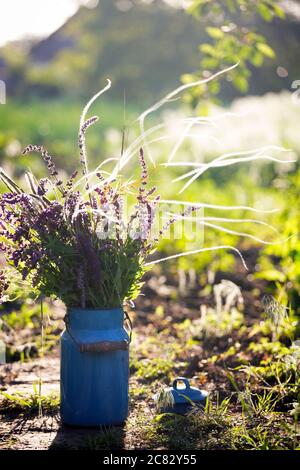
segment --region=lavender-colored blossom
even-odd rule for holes
[[[170,217],[170,218],[167,222],[162,228],[159,232],[159,236],[162,236],[165,231],[178,220],[178,217],[176,216],[172,216],[174,217]],[[179,218],[187,217],[189,215],[197,210],[197,207],[193,206],[189,206],[189,207],[180,213]],[[160,240],[158,239],[154,240],[156,241]]]
[[[77,170],[73,171],[73,172],[70,177],[66,183],[66,188],[69,192],[72,189],[74,182],[78,174],[78,171]]]
[[[25,155],[32,152],[37,152],[41,154],[47,166],[50,175],[53,179],[56,185],[60,190],[63,194],[64,190],[62,186],[63,186],[63,182],[57,178],[58,174],[58,172],[54,163],[52,157],[44,147],[39,145],[32,145],[30,144],[23,150],[22,155]]]
[[[146,163],[143,150],[142,147],[139,152],[139,158],[142,172],[141,175],[142,185],[146,185],[147,183],[148,176],[148,172]]]
[[[85,136],[87,129],[91,126],[97,121],[98,121],[98,117],[97,116],[93,116],[85,121],[81,127],[79,131],[78,140],[78,144],[80,156],[80,162],[82,163],[83,167],[83,175],[87,175],[88,171],[87,158],[86,148],[85,141]]]
[[[98,187],[82,193],[74,184],[78,173],[74,171],[65,184],[58,179],[58,172],[51,156],[42,146],[29,145],[22,154],[37,152],[41,154],[48,168],[50,179],[44,177],[31,186],[32,193],[28,194],[22,190],[6,175],[7,185],[9,190],[0,196],[0,249],[4,255],[8,266],[16,271],[44,296],[54,295],[59,297],[69,306],[95,307],[112,306],[111,301],[116,305],[130,294],[141,270],[142,262],[152,249],[149,237],[154,218],[154,210],[158,200],[154,195],[156,187],[148,188],[148,171],[143,151],[140,150],[139,159],[141,170],[141,182],[136,194],[137,201],[129,221],[124,216],[124,206],[123,195],[127,187],[119,178],[107,181],[99,171],[96,175],[100,181]],[[89,187],[89,181],[85,139],[86,130],[98,119],[92,116],[81,127],[78,139],[81,161],[86,178],[85,187]],[[7,280],[0,271],[0,298],[8,285]],[[48,196],[51,182],[59,190]],[[112,218],[114,219],[116,238],[110,231]],[[136,238],[129,237],[133,227],[140,235]],[[115,282],[118,275],[121,279],[120,283]],[[121,284],[123,291],[119,292]]]
[[[49,182],[48,178],[44,178],[39,180],[37,190],[37,194],[40,196],[44,196],[47,192],[48,191],[47,186],[49,183]]]
[[[4,272],[2,271],[0,271],[0,305],[3,301],[4,295],[7,290],[9,286],[9,284]]]

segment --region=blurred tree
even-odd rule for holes
[[[201,44],[202,60],[200,66],[200,75],[212,72],[240,60],[240,67],[229,76],[235,87],[222,80],[222,96],[219,92],[219,82],[212,83],[209,89],[202,90],[202,95],[212,97],[212,92],[227,103],[249,87],[248,93],[261,95],[269,91],[277,92],[290,87],[292,81],[299,78],[298,64],[295,60],[300,39],[299,19],[289,11],[285,20],[277,1],[237,0],[191,0],[190,15],[182,8],[173,8],[175,0],[101,0],[94,8],[81,7],[69,20],[50,36],[32,43],[23,40],[0,49],[0,78],[6,82],[8,95],[27,98],[36,97],[72,96],[72,100],[85,99],[102,87],[107,77],[111,78],[113,83],[113,98],[123,102],[125,89],[127,102],[137,103],[140,109],[146,107],[157,97],[178,86],[178,78],[185,72],[184,81],[194,80],[199,62],[198,44]],[[285,75],[278,74],[273,58],[274,53],[269,44],[276,50],[276,61]],[[193,103],[195,99],[190,93],[187,98]],[[251,79],[250,73],[256,67],[255,75]]]
[[[186,15],[184,11],[172,8],[160,0],[150,3],[145,3],[138,0],[102,0],[94,9],[83,7],[58,30],[48,37],[35,45],[30,51],[30,66],[27,70],[26,79],[36,93],[45,90],[48,96],[50,87],[56,88],[57,92],[87,97],[101,88],[109,76],[113,83],[113,92],[116,99],[122,101],[125,88],[127,100],[148,103],[152,102],[154,95],[166,92],[178,84],[178,78],[186,71],[193,71],[198,57],[197,45],[204,39],[205,33],[201,36],[193,18]]]
[[[199,75],[206,76],[238,62],[239,66],[229,73],[227,78],[237,90],[243,93],[248,91],[251,68],[262,66],[266,59],[275,59],[275,52],[267,41],[265,36],[257,32],[257,15],[263,22],[271,23],[275,18],[284,19],[285,13],[281,6],[279,0],[192,0],[187,12],[207,24],[206,31],[211,41],[199,45],[201,56],[200,69],[193,74],[186,74],[181,77],[185,84],[199,79]],[[187,100],[194,105],[200,96],[210,98],[219,94],[220,90],[220,82],[214,81],[188,94]]]

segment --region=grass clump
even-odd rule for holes
[[[38,415],[42,412],[49,414],[55,414],[59,411],[59,407],[60,401],[58,396],[54,393],[47,395],[42,395],[36,389],[31,393],[27,393],[17,392],[10,394],[3,392],[1,394],[3,398],[0,403],[0,413],[3,414],[19,414],[23,413],[33,415]]]

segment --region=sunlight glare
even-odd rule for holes
[[[50,34],[62,25],[66,19],[74,14],[80,4],[86,4],[88,1],[74,0],[65,0],[61,1],[57,0],[0,0],[0,47],[7,42],[25,38],[45,37]]]

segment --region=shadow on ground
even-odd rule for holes
[[[81,428],[65,426],[60,426],[55,437],[48,448],[50,450],[81,450],[111,450],[122,449],[124,448],[125,434],[125,425],[120,426],[103,426],[99,428]]]

